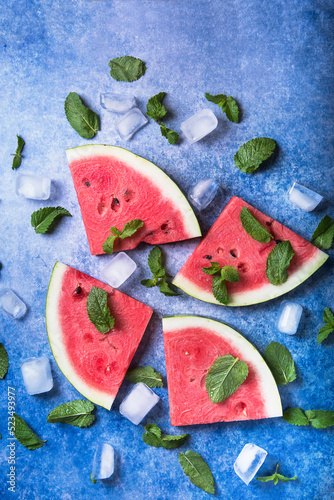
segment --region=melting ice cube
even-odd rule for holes
[[[131,95],[120,94],[104,93],[100,93],[100,103],[103,108],[109,111],[122,114],[127,112],[136,106],[136,101],[135,97]]]
[[[252,480],[263,463],[268,453],[263,449],[252,443],[247,443],[244,447],[237,458],[234,464],[234,470],[239,477],[248,485],[251,480]]]
[[[203,210],[209,205],[216,195],[219,187],[219,183],[215,180],[211,179],[202,179],[194,186],[192,188],[189,192],[188,196],[190,201],[196,206],[198,210]]]
[[[151,409],[156,405],[160,398],[147,386],[142,382],[136,384],[123,400],[119,408],[120,413],[134,424],[138,425]]]
[[[184,135],[189,142],[193,143],[198,141],[214,130],[218,126],[218,121],[216,117],[213,112],[209,109],[203,109],[183,122],[182,122],[180,127]]]
[[[301,305],[295,302],[289,301],[283,301],[280,307],[278,317],[277,327],[280,332],[288,334],[293,335],[297,332],[301,317],[303,309]]]
[[[23,301],[10,289],[6,288],[0,291],[0,307],[7,313],[16,319],[23,317],[27,310],[27,307]]]
[[[16,179],[16,195],[30,199],[41,200],[46,200],[50,197],[51,185],[51,181],[49,178],[37,176],[30,174],[19,174]]]
[[[51,390],[53,386],[53,380],[50,363],[49,359],[45,356],[37,358],[37,357],[30,358],[25,360],[21,365],[21,370],[25,387],[29,395],[34,395],[39,394],[47,392]]]
[[[127,113],[115,122],[115,126],[116,130],[121,138],[126,141],[130,139],[138,130],[148,123],[148,120],[144,114],[137,108],[133,108]]]
[[[92,478],[101,480],[109,478],[114,472],[114,448],[108,443],[103,442],[99,442],[97,446],[93,461],[92,474]]]
[[[101,279],[107,283],[112,287],[117,288],[125,282],[133,273],[137,267],[136,263],[124,252],[120,252],[102,269],[101,274]]]
[[[315,192],[296,182],[294,182],[288,193],[289,200],[303,210],[307,212],[314,210],[318,204],[322,201],[323,197],[319,194]]]

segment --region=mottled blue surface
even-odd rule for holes
[[[178,463],[178,450],[153,449],[142,442],[142,426],[136,427],[120,416],[117,408],[129,385],[124,382],[111,412],[98,407],[96,424],[87,430],[46,423],[46,414],[58,404],[81,397],[60,372],[51,355],[45,327],[44,310],[47,286],[56,259],[97,277],[109,257],[91,257],[64,149],[87,143],[68,125],[62,108],[67,93],[76,90],[101,117],[101,130],[92,142],[124,146],[156,163],[186,191],[205,174],[219,180],[223,188],[213,204],[198,217],[205,233],[233,193],[242,197],[308,239],[324,214],[334,215],[332,174],[333,154],[333,3],[325,0],[256,0],[112,1],[8,0],[1,5],[0,32],[1,109],[0,148],[2,161],[0,191],[1,287],[12,287],[30,307],[25,319],[16,321],[1,313],[1,341],[5,344],[11,361],[7,378],[0,382],[0,457],[2,498],[79,500],[92,498],[176,500],[209,498],[185,477]],[[171,429],[166,389],[156,389],[162,400],[147,421],[155,421],[166,432],[191,432],[191,439],[181,450],[191,449],[202,454],[211,467],[216,483],[217,499],[334,499],[333,470],[333,429],[297,428],[280,419]],[[283,407],[300,406],[306,409],[333,409],[333,338],[318,346],[316,340],[325,305],[333,308],[332,258],[312,278],[286,296],[304,306],[303,324],[295,337],[283,336],[274,327],[281,298],[258,306],[232,309],[206,304],[184,295],[178,298],[164,298],[156,289],[146,290],[138,283],[149,274],[145,262],[150,248],[143,246],[130,253],[140,268],[120,289],[153,307],[156,311],[133,362],[152,365],[166,376],[160,315],[194,313],[225,321],[238,330],[262,352],[271,340],[283,342],[291,351],[297,366],[297,380],[280,390]],[[143,112],[148,98],[159,91],[167,91],[166,106],[172,111],[165,123],[178,131],[182,121],[205,106],[213,110],[220,121],[217,130],[195,145],[169,146],[152,121],[128,143],[121,142],[113,128],[115,117],[99,107],[99,92],[118,92],[136,94]],[[64,219],[52,235],[36,235],[30,225],[30,212],[49,203],[25,200],[14,195],[16,172],[11,170],[11,153],[15,152],[17,132],[26,140],[21,170],[53,178],[52,204],[65,206],[74,216]],[[16,444],[16,493],[8,492],[6,483],[9,466],[6,459],[7,386],[16,388],[16,410],[48,443],[34,452]],[[277,460],[282,462],[281,473],[300,478],[295,482],[275,486],[254,481],[248,487],[233,473],[233,462],[246,442],[254,442],[271,454],[260,473],[271,473]],[[273,137],[279,145],[275,160],[252,175],[243,174],[233,166],[233,155],[242,143],[256,136]],[[55,385],[51,393],[33,397],[26,394],[19,369],[21,359],[44,354],[51,359]],[[112,480],[94,485],[89,480],[96,440],[110,441],[116,451],[116,473]],[[116,82],[109,77],[109,59],[127,54],[139,57],[148,63],[145,77],[131,84]],[[324,195],[324,200],[314,212],[305,213],[285,200],[288,187],[294,179]],[[233,94],[242,108],[241,124],[230,123],[214,104],[205,101],[204,92]],[[175,274],[195,246],[196,241],[166,245],[168,271]]]

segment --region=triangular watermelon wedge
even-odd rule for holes
[[[130,363],[141,340],[153,312],[150,307],[67,265],[57,262],[54,267],[49,286],[46,303],[46,323],[50,345],[55,359],[60,369],[68,380],[81,394],[94,403],[110,409]],[[101,334],[90,321],[86,310],[87,296],[93,286],[101,288],[108,293],[108,305],[115,320],[115,326],[108,334]]]
[[[280,398],[275,380],[264,360],[255,348],[243,337],[233,329],[222,323],[207,318],[192,316],[176,316],[163,319],[163,330],[166,362],[171,424],[175,426],[257,419],[282,416],[282,410]],[[229,397],[221,403],[212,403],[206,390],[205,381],[207,373],[217,358],[229,354],[246,362],[248,367],[248,376],[241,386]]]
[[[267,216],[238,197],[233,197],[208,232],[173,280],[174,284],[189,294],[200,300],[220,304],[215,298],[212,292],[212,277],[202,272],[202,267],[210,267],[210,261],[217,262],[222,266],[229,265],[234,267],[238,270],[240,279],[238,283],[226,282],[229,300],[227,306],[242,306],[266,301],[279,296],[291,290],[307,279],[311,275],[327,260],[328,255],[292,231],[275,220]],[[295,254],[288,269],[288,278],[286,282],[278,286],[272,285],[266,277],[266,262],[269,254],[278,240],[282,241],[289,240]],[[252,214],[274,237],[270,243],[261,243],[253,239],[243,228],[240,219],[240,212],[243,207],[247,207]]]
[[[201,232],[196,218],[192,209],[187,200],[175,183],[159,168],[149,161],[122,148],[112,146],[92,144],[66,150],[66,152],[84,223],[91,253],[94,255],[103,254],[103,244],[109,235],[111,226],[121,230],[128,221],[135,219],[140,219],[144,221],[143,227],[132,236],[121,241],[121,246],[115,245],[115,251],[133,249],[142,241],[153,245],[178,241],[201,236]]]

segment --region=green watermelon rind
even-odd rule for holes
[[[183,222],[188,234],[184,239],[188,239],[202,236],[200,227],[197,219],[190,204],[180,189],[172,179],[156,165],[148,160],[125,149],[117,146],[98,144],[88,144],[72,148],[66,149],[66,153],[69,165],[73,162],[94,156],[106,156],[117,157],[125,162],[144,177],[155,184],[165,197],[171,201],[184,217]]]
[[[252,363],[255,368],[263,390],[263,399],[265,402],[266,418],[270,418],[281,417],[283,414],[281,401],[276,382],[270,370],[265,361],[257,349],[244,337],[235,330],[227,325],[221,322],[204,317],[196,316],[173,316],[162,318],[164,334],[170,331],[179,331],[182,336],[182,331],[188,328],[203,328],[211,330],[211,331],[234,344],[241,354],[241,360],[245,355],[245,360]],[[168,378],[168,370],[167,372],[167,380]]]
[[[276,286],[269,283],[258,289],[238,293],[230,294],[227,306],[246,306],[263,302],[276,298],[290,291],[298,286],[306,280],[324,264],[328,258],[327,254],[317,248],[315,255],[298,270],[288,277],[287,281],[281,285]],[[219,305],[224,305],[216,300],[212,293],[202,289],[183,276],[182,277],[182,268],[172,282],[176,286],[189,295],[197,299]]]
[[[46,324],[49,342],[55,360],[60,370],[77,391],[92,402],[109,410],[116,396],[93,388],[84,382],[77,374],[68,357],[61,338],[62,330],[59,320],[58,309],[58,305],[62,284],[62,279],[64,274],[69,267],[61,262],[56,262],[53,269],[48,289],[46,303]]]

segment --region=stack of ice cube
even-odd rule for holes
[[[218,126],[218,121],[216,117],[213,112],[209,109],[203,109],[183,122],[181,123],[180,127],[184,135],[189,142],[192,143],[196,142],[203,138],[214,130]]]
[[[277,327],[280,332],[292,335],[296,334],[300,321],[303,309],[301,305],[295,302],[291,301],[283,301],[280,307],[278,316]]]
[[[47,392],[51,390],[53,386],[53,380],[50,363],[49,359],[45,356],[43,356],[38,358],[36,357],[26,359],[21,365],[21,370],[24,383],[26,389],[29,395],[34,395],[41,394]]]
[[[93,461],[92,474],[92,479],[97,480],[95,479],[101,480],[109,478],[114,472],[114,448],[108,443],[103,442],[99,442],[96,449]]]
[[[27,310],[27,307],[23,301],[10,289],[6,288],[0,291],[0,306],[5,312],[11,316],[16,319],[23,317]]]
[[[120,413],[134,424],[138,425],[152,408],[157,404],[160,399],[146,384],[140,382],[136,384],[123,400],[119,408]]]
[[[121,138],[126,141],[132,138],[135,133],[141,128],[148,123],[148,120],[144,114],[137,108],[132,108],[129,112],[124,115],[118,120],[115,123],[115,127],[117,132]]]
[[[51,187],[51,180],[48,178],[34,175],[30,174],[19,174],[16,179],[16,195],[30,199],[41,200],[45,200],[49,199],[50,195]]]
[[[234,470],[239,477],[248,485],[254,477],[266,458],[267,452],[263,449],[252,443],[247,443],[244,447],[237,458],[234,464]]]
[[[196,185],[192,187],[188,194],[188,197],[192,204],[196,206],[196,208],[200,211],[206,208],[212,201],[216,195],[219,187],[219,183],[213,179],[201,179]]]
[[[101,274],[101,279],[107,283],[112,287],[117,288],[125,282],[133,273],[137,267],[136,263],[124,252],[120,252],[102,269]]]
[[[100,93],[100,103],[102,107],[108,111],[122,114],[127,112],[136,106],[136,101],[135,97],[131,95],[122,94],[104,93]]]
[[[323,197],[319,194],[314,191],[309,189],[302,185],[296,182],[294,182],[288,193],[289,200],[303,210],[309,212],[315,209],[318,204],[322,201]]]

